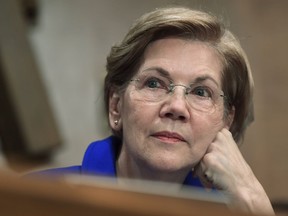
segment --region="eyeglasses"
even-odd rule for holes
[[[184,94],[189,106],[197,110],[208,113],[214,113],[215,109],[221,102],[221,98],[225,98],[224,93],[216,85],[209,82],[199,82],[193,83],[188,86],[181,84],[175,84],[168,78],[156,73],[156,74],[147,73],[140,75],[136,78],[130,80],[131,83],[135,83],[135,91],[137,99],[153,103],[159,102],[166,99],[174,93],[176,87],[184,87]]]

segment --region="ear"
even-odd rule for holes
[[[235,107],[233,106],[229,112],[228,116],[226,117],[225,124],[225,128],[229,130],[233,122],[235,114]]]
[[[112,92],[109,98],[109,122],[110,126],[113,130],[118,131],[121,129],[121,98],[119,94],[115,92]]]

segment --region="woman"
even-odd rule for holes
[[[107,75],[105,79],[105,102],[110,126],[114,135],[104,140],[92,143],[86,151],[82,165],[50,170],[49,173],[75,173],[107,175],[133,179],[140,179],[171,182],[180,185],[199,185],[199,179],[204,187],[213,187],[223,191],[231,197],[233,207],[237,207],[248,212],[273,214],[273,210],[265,192],[241,154],[236,143],[240,143],[246,128],[253,119],[253,106],[252,101],[253,81],[248,61],[244,52],[236,39],[215,17],[205,13],[184,8],[162,8],[146,14],[136,21],[122,42],[118,45],[113,47],[107,59]]]

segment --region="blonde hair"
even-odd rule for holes
[[[170,37],[176,37],[204,42],[214,47],[223,63],[222,80],[223,91],[226,97],[225,104],[225,114],[229,113],[233,107],[235,110],[235,115],[230,130],[236,142],[240,141],[243,137],[247,126],[253,121],[253,89],[254,85],[250,67],[245,53],[241,47],[239,42],[228,29],[226,29],[221,21],[216,17],[205,12],[182,7],[175,7],[173,8],[161,8],[145,14],[137,20],[132,26],[123,41],[118,45],[113,46],[110,53],[107,58],[107,74],[105,79],[104,92],[105,103],[107,113],[109,108],[109,97],[111,92],[125,89],[130,80],[137,71],[142,61],[146,47],[152,42],[159,39]],[[118,134],[114,131],[117,135],[122,136]]]

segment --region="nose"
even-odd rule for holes
[[[185,98],[185,95],[182,88],[175,88],[170,94],[164,102],[161,108],[160,113],[160,117],[165,118],[169,118],[173,120],[179,120],[185,122],[189,120],[190,116],[189,107]]]

